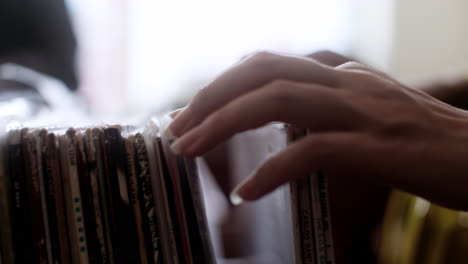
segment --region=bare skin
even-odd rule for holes
[[[199,155],[235,133],[258,126],[270,121],[284,121],[299,126],[311,128],[318,133],[297,143],[267,162],[238,189],[239,194],[246,200],[256,199],[282,183],[293,179],[281,175],[291,175],[291,168],[296,171],[295,175],[304,175],[303,171],[312,171],[319,167],[328,170],[336,259],[338,263],[375,263],[374,238],[383,214],[390,188],[398,188],[424,196],[429,199],[455,208],[467,208],[462,188],[465,182],[464,149],[466,113],[441,102],[437,99],[465,109],[468,102],[459,97],[468,93],[467,81],[438,81],[415,86],[431,95],[405,87],[384,74],[357,63],[348,63],[350,59],[331,52],[323,51],[309,55],[307,59],[267,53],[255,54],[227,71],[202,90],[184,111],[173,114],[178,116],[170,127],[173,134],[181,137],[175,146],[177,151],[190,156]],[[214,175],[227,192],[233,181],[226,178],[227,173],[218,170],[221,147],[204,156],[212,166]],[[203,141],[197,142],[197,135],[204,134]],[[348,217],[355,214],[361,217]],[[233,223],[227,223],[231,229]],[[458,184],[459,188],[451,188]]]
[[[199,92],[186,109],[177,116],[169,128],[179,139],[172,145],[175,151],[188,156],[196,156],[205,153],[236,133],[261,126],[273,121],[282,121],[317,132],[295,143],[266,162],[237,189],[237,194],[245,200],[255,200],[279,186],[291,180],[291,175],[304,175],[321,168],[332,177],[342,177],[351,175],[358,180],[404,190],[453,208],[468,209],[468,202],[464,189],[468,181],[465,175],[468,165],[465,161],[468,151],[463,144],[468,138],[468,117],[466,112],[446,104],[421,91],[404,86],[382,73],[357,63],[349,62],[333,67],[318,62],[312,59],[268,53],[257,53],[228,70]]]

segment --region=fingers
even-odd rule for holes
[[[270,53],[262,52],[249,57],[222,74],[198,93],[191,102],[186,110],[185,110],[178,115],[169,127],[170,131],[176,136],[180,136],[203,121],[205,117],[236,97],[260,87],[277,79],[284,79],[301,82],[307,82],[333,86],[333,84],[338,82],[337,71],[331,67],[319,63],[314,60],[302,57],[288,56]]]
[[[286,81],[276,81],[261,88],[237,98],[208,117],[199,125],[177,140],[171,147],[175,153],[190,156],[200,155],[239,132],[259,127],[271,122],[278,121],[289,123],[301,127],[307,127],[317,131],[336,129],[344,130],[350,127],[350,120],[356,119],[351,117],[352,110],[344,109],[342,101],[341,91],[322,86]],[[347,117],[343,119],[339,113],[346,113]]]
[[[311,134],[295,142],[283,151],[268,160],[250,177],[235,189],[231,195],[231,200],[233,204],[238,204],[245,200],[251,201],[259,198],[272,191],[283,184],[300,177],[305,177],[321,168],[326,170],[331,167],[335,169],[340,167],[348,153],[351,149],[355,150],[360,146],[356,143],[360,135],[353,133],[326,133],[324,134]],[[347,156],[347,161],[351,158]]]

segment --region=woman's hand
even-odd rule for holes
[[[327,66],[312,59],[261,52],[252,56],[228,70],[199,92],[187,108],[178,115],[169,128],[172,134],[181,137],[172,145],[173,151],[189,156],[201,155],[238,132],[258,127],[274,121],[282,121],[315,132],[298,141],[267,161],[237,189],[237,195],[246,200],[254,200],[273,190],[280,185],[302,175],[321,169],[330,177],[349,177],[385,186],[399,188],[451,207],[468,209],[468,199],[465,193],[465,187],[468,183],[468,119],[466,112],[445,104],[422,92],[404,86],[384,74],[357,63],[349,62],[335,67]]]

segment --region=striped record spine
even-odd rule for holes
[[[320,171],[310,176],[311,184],[311,191],[314,220],[315,234],[317,258],[317,264],[335,264],[331,222],[329,206],[328,190],[327,177]]]
[[[78,173],[76,153],[75,134],[76,133],[74,129],[69,129],[66,133],[60,137],[60,148],[62,152],[62,162],[64,170],[64,177],[66,177],[64,181],[66,189],[64,193],[67,201],[67,206],[70,237],[72,252],[72,262],[79,264],[86,264],[89,262],[86,242],[86,235],[84,221],[82,211],[83,211]]]

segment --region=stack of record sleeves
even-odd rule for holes
[[[208,224],[206,201],[203,196],[202,180],[195,160],[174,155],[169,147],[173,140],[160,131],[158,122],[153,119],[143,128],[124,126],[99,126],[79,128],[54,128],[10,127],[0,139],[0,264],[27,263],[84,263],[203,264],[217,263],[215,255],[222,256],[213,250],[216,237],[211,234]],[[270,261],[265,263],[334,264],[326,178],[319,173],[302,177],[303,178],[279,189],[258,203],[250,203],[251,208],[258,208],[257,212],[267,212],[265,205],[271,205],[271,211],[263,221],[253,221],[262,225],[253,236],[262,244],[259,248],[269,248]],[[271,137],[260,137],[268,143],[263,146],[267,151],[265,157],[254,157],[253,150],[248,153],[247,163],[251,163],[252,158],[262,160],[272,154],[271,149],[279,149],[308,133],[281,125],[278,130],[271,129],[277,140],[275,148]],[[275,239],[275,234],[281,234],[283,239]],[[246,167],[241,163],[237,163],[238,167]],[[269,215],[278,215],[273,220]]]
[[[292,216],[295,245],[295,257],[296,263],[311,264],[331,264],[335,263],[329,204],[327,179],[321,171],[304,176],[290,183]],[[298,140],[311,132],[303,129],[293,128],[288,128],[288,140],[291,142]]]
[[[9,130],[2,140],[0,152],[0,249],[2,253],[0,264],[19,263],[215,263],[199,179],[194,160],[173,156],[168,149],[171,140],[160,136],[156,128],[150,126],[141,131],[119,126],[105,126],[79,129],[21,128]]]

